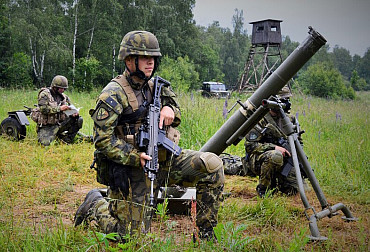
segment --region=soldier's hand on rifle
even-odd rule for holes
[[[146,162],[146,160],[150,160],[152,159],[148,154],[147,156],[145,152],[141,152],[139,155],[140,157],[140,161],[141,167],[144,167]]]
[[[161,130],[163,127],[163,122],[165,126],[171,125],[175,117],[175,116],[174,112],[171,107],[167,106],[164,106],[161,110],[160,114],[159,127]]]
[[[69,110],[71,108],[67,105],[61,105],[60,108],[61,111]]]
[[[280,146],[275,146],[275,150],[277,150],[281,152],[284,158],[285,156],[286,158],[286,155],[290,157],[291,156],[290,152],[286,149]]]

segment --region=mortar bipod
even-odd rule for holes
[[[330,207],[322,191],[316,178],[300,143],[298,139],[298,133],[295,127],[288,117],[279,103],[264,100],[261,104],[265,107],[278,106],[280,115],[282,120],[282,131],[288,138],[289,144],[291,148],[291,153],[297,180],[299,193],[305,209],[305,215],[309,221],[309,225],[311,236],[307,236],[312,240],[327,240],[327,237],[321,236],[316,221],[328,216],[330,218],[338,214],[337,211],[341,210],[344,214],[343,219],[347,221],[354,221],[359,220],[353,216],[351,212],[343,203],[338,203]],[[322,207],[322,211],[318,212],[310,205],[306,196],[305,192],[299,164],[299,160],[301,162],[303,170],[306,174],[311,184]],[[314,212],[311,216],[307,213],[310,209]]]

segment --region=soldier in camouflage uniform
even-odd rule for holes
[[[72,143],[77,133],[82,126],[83,120],[78,113],[68,116],[63,112],[70,109],[71,102],[68,96],[63,93],[68,87],[68,82],[67,78],[61,75],[58,75],[53,78],[50,88],[43,88],[39,91],[38,98],[38,106],[32,110],[31,117],[37,124],[37,128],[38,140],[42,145],[47,146],[58,137],[58,138],[67,143]]]
[[[102,167],[108,167],[105,184],[109,185],[106,200],[96,188],[90,191],[76,213],[75,218],[75,227],[84,222],[89,223],[94,221],[103,232],[107,233],[116,232],[122,236],[139,232],[147,232],[150,226],[153,208],[149,208],[150,181],[144,172],[143,167],[146,161],[152,158],[139,150],[134,137],[148,112],[148,105],[153,101],[153,83],[151,79],[158,66],[158,60],[161,55],[158,41],[152,33],[145,31],[134,31],[128,33],[124,36],[120,46],[119,59],[125,62],[125,70],[123,74],[116,77],[103,89],[97,101],[96,107],[91,113],[94,124],[94,140],[97,156],[98,174]],[[217,216],[224,180],[222,161],[218,156],[212,153],[189,150],[183,150],[177,158],[170,153],[160,149],[159,158],[160,167],[155,184],[155,199],[157,197],[160,186],[169,186],[174,184],[186,187],[196,186],[197,214],[196,223],[199,229],[199,237],[208,239],[214,237],[213,228],[217,223]],[[159,128],[168,127],[173,130],[180,124],[181,118],[179,106],[176,100],[176,96],[170,87],[163,87],[161,91],[161,108]]]
[[[268,189],[272,190],[276,188],[283,193],[290,195],[294,195],[299,191],[294,168],[290,170],[286,176],[281,174],[284,166],[291,155],[286,145],[288,140],[286,135],[281,131],[282,121],[278,112],[270,108],[269,113],[245,136],[245,143],[246,157],[240,158],[236,156],[221,155],[225,169],[225,174],[247,176],[259,176],[259,183],[256,189],[259,196],[263,197]],[[288,99],[291,95],[290,90],[285,87],[279,95],[279,99]],[[295,117],[291,116],[291,120],[294,124]],[[286,147],[285,149],[282,145]]]

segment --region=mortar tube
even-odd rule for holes
[[[263,99],[267,99],[272,95],[276,95],[286,84],[311,57],[326,43],[326,39],[317,32],[311,27],[309,27],[309,35],[288,57],[268,78],[244,104],[246,109],[240,107],[221,127],[202,147],[200,151],[204,151],[212,152],[218,155],[222,153],[231,143],[226,141],[237,131],[262,102]],[[240,138],[240,136],[233,136],[234,140]],[[254,125],[258,123],[257,120]],[[242,132],[245,134],[249,132]]]

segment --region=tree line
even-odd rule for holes
[[[192,17],[195,0],[1,0],[0,39],[1,54],[0,65],[0,86],[14,88],[37,88],[49,85],[53,76],[60,74],[65,75],[70,81],[72,88],[79,91],[88,91],[95,87],[102,87],[112,78],[123,71],[123,64],[117,60],[120,43],[124,34],[133,30],[147,30],[153,32],[159,40],[162,54],[161,65],[158,73],[172,82],[174,88],[186,91],[199,89],[203,81],[220,81],[225,83],[229,89],[235,89],[243,72],[251,44],[251,39],[244,27],[243,11],[236,9],[232,19],[233,29],[221,27],[217,21],[206,27],[197,25]],[[356,55],[352,57],[347,49],[335,46],[330,53],[329,46],[324,46],[300,72],[297,83],[304,90],[309,91],[315,83],[308,83],[313,75],[335,82],[333,87],[335,91],[338,80],[342,90],[370,90],[370,53],[369,48],[363,57]],[[284,59],[300,44],[285,36],[281,48],[281,53]],[[330,79],[326,77],[327,72],[331,73]],[[318,72],[325,69],[323,73]]]

